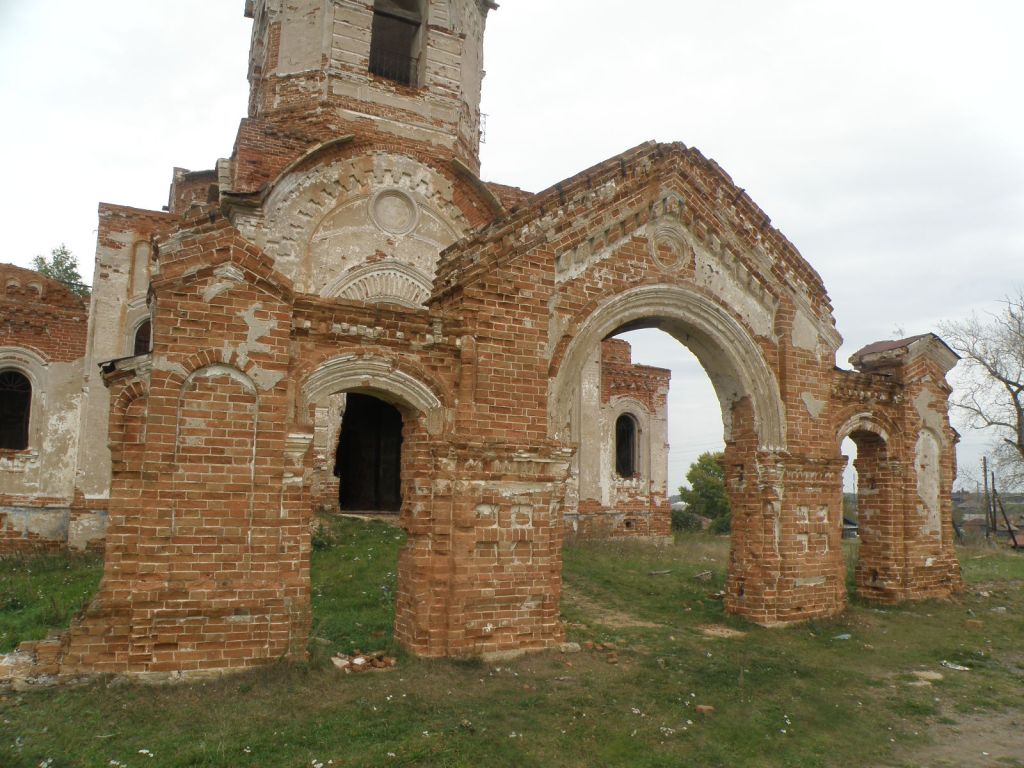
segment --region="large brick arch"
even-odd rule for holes
[[[549,382],[549,425],[551,437],[578,446],[571,480],[579,491],[567,499],[565,512],[600,491],[582,469],[600,438],[587,432],[593,427],[573,414],[583,396],[580,375],[591,351],[607,336],[625,328],[658,327],[693,351],[710,377],[721,404],[726,452],[726,479],[734,516],[727,608],[768,625],[833,613],[845,605],[836,515],[841,522],[840,506],[802,502],[786,508],[795,493],[787,493],[790,420],[796,433],[803,431],[801,421],[788,413],[779,384],[779,375],[765,354],[766,346],[724,299],[678,278],[677,282],[629,287],[587,307],[567,329],[553,357]],[[823,458],[812,460],[812,483],[837,493],[842,473]],[[791,606],[774,597],[787,581],[798,602]],[[775,356],[772,362],[784,368],[787,362]],[[785,544],[787,533],[795,546]]]
[[[694,352],[711,379],[722,406],[725,434],[729,436],[732,406],[744,397],[751,398],[760,448],[767,450],[786,450],[786,417],[776,377],[766,361],[761,349],[750,333],[720,302],[686,285],[661,284],[625,290],[601,303],[574,324],[572,331],[565,336],[564,351],[559,360],[553,361],[549,393],[549,412],[552,437],[563,433],[572,391],[587,356],[601,340],[623,328],[657,327],[667,332]]]
[[[544,233],[553,246],[542,248],[542,232],[529,232],[520,261],[551,259],[551,292],[543,294],[548,316],[548,436],[575,448],[569,486],[566,508],[598,498],[600,480],[584,471],[598,437],[585,419],[573,415],[588,395],[579,374],[601,340],[619,331],[645,327],[660,327],[694,352],[707,372],[721,403],[726,451],[726,481],[734,510],[726,608],[767,626],[835,614],[846,605],[840,540],[842,463],[832,442],[830,391],[835,349],[840,342],[820,280],[787,242],[758,234],[754,240],[736,195],[712,194],[693,177],[680,179],[679,170],[707,171],[701,157],[673,148],[667,153],[652,152],[651,164],[636,176],[605,168],[576,189],[560,190],[559,212],[572,205],[574,216],[565,220],[569,232]],[[495,245],[497,264],[517,243]],[[600,184],[601,173],[619,176]]]

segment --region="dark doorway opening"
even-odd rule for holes
[[[401,413],[393,406],[375,397],[356,393],[348,393],[346,400],[335,464],[335,475],[340,479],[339,496],[339,508],[346,511],[366,511],[397,512],[401,506],[401,492],[400,473],[403,423]]]

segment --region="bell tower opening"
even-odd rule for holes
[[[407,86],[417,87],[421,44],[422,15],[419,0],[377,0],[374,4],[369,65],[369,71],[373,74]]]
[[[401,506],[401,455],[403,419],[397,408],[373,396],[350,392],[346,398],[346,403],[336,455],[335,474],[339,479],[339,508],[344,511],[383,512],[397,512]]]
[[[492,0],[352,0],[328,2],[321,0],[253,0],[246,5],[246,15],[254,20],[247,75],[250,82],[249,117],[277,123],[301,120],[302,113],[317,114],[328,108],[336,122],[314,138],[309,148],[345,134],[362,135],[370,128],[366,116],[371,116],[374,130],[386,135],[398,134],[423,145],[433,154],[454,157],[475,173],[479,173],[480,103],[484,74],[483,45],[487,16],[498,5]],[[240,133],[236,173],[259,164],[261,138],[253,136],[251,146]]]

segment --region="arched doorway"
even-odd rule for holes
[[[590,424],[583,417],[594,389],[585,385],[585,369],[594,356],[593,349],[604,339],[632,330],[656,327],[692,351],[709,378],[719,402],[726,450],[724,464],[726,485],[734,515],[726,601],[727,608],[761,623],[770,624],[836,613],[845,602],[840,552],[827,541],[824,529],[833,512],[827,504],[814,503],[839,485],[830,467],[814,465],[815,474],[800,486],[800,497],[786,494],[787,417],[776,376],[756,338],[728,309],[706,295],[683,286],[664,284],[633,289],[608,299],[577,325],[552,373],[549,403],[549,429],[552,436],[577,446],[573,472],[576,488],[567,497],[566,512],[601,494],[599,479],[585,471],[593,443]],[[781,536],[809,542],[797,577],[787,576],[783,568],[788,553]],[[794,585],[788,605],[773,600],[781,582],[791,578]],[[792,531],[785,530],[783,498],[793,506]],[[795,531],[803,525],[808,535]]]
[[[428,592],[434,572],[428,567],[433,550],[429,512],[432,493],[430,448],[444,428],[446,408],[438,393],[445,392],[440,386],[402,369],[395,360],[375,355],[347,355],[327,360],[307,377],[299,406],[310,419],[313,432],[310,506],[305,510],[312,520],[315,510],[336,509],[343,499],[350,510],[396,512],[404,541],[395,564],[394,637],[399,642],[418,651],[442,655],[432,648],[442,643],[431,630],[445,598]],[[390,469],[373,479],[356,479],[361,467],[369,466],[379,473],[382,462],[376,461],[377,455],[389,455]],[[354,509],[376,496],[378,509]],[[346,496],[345,486],[354,481],[363,485]]]
[[[875,601],[893,601],[899,581],[897,566],[901,544],[900,528],[896,519],[895,477],[896,467],[890,444],[892,438],[886,430],[862,416],[848,423],[843,431],[845,438],[841,441],[845,451],[853,447],[852,465],[855,473],[856,491],[857,555],[854,570],[854,581],[858,596]]]
[[[334,474],[339,480],[339,508],[344,511],[397,512],[401,509],[401,461],[403,418],[396,407],[372,395],[349,392],[346,399],[336,452]]]

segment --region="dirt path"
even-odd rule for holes
[[[577,591],[565,588],[563,592],[563,599],[585,612],[589,620],[610,628],[657,628],[665,625],[646,621],[634,615],[613,609]]]
[[[1024,768],[1024,705],[1020,710],[1013,712],[958,716],[956,725],[934,724],[929,730],[933,743],[923,748],[918,748],[900,753],[886,768],[993,768]]]

